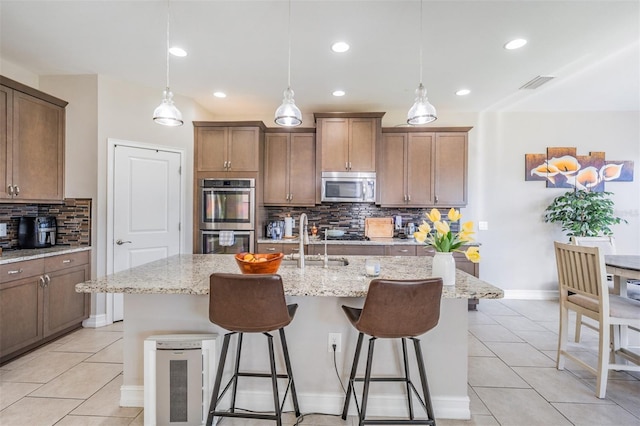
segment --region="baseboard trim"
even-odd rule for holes
[[[298,400],[303,414],[308,413],[341,414],[345,396],[341,393],[298,393]],[[405,397],[398,395],[370,395],[367,412],[368,416],[397,417],[408,417],[408,412]],[[440,397],[434,396],[432,400],[436,417],[440,419],[454,419],[467,420],[471,418],[469,397]],[[260,411],[273,410],[273,399],[270,392],[250,391],[238,391],[236,407]],[[143,386],[121,386],[121,393],[120,406],[125,407],[144,407],[144,391]],[[417,400],[414,397],[414,410],[418,418],[425,417]],[[293,410],[290,398],[288,396],[283,408],[286,412]],[[355,405],[352,400],[348,415],[356,415]],[[279,396],[282,400],[283,394]]]
[[[515,299],[538,300],[557,300],[559,296],[558,290],[504,290],[504,299]]]
[[[99,315],[92,315],[81,323],[84,328],[97,328],[106,326],[112,323],[107,321],[106,314],[101,314]]]

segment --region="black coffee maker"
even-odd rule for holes
[[[21,249],[27,249],[51,247],[56,244],[57,225],[56,218],[52,216],[43,216],[39,217],[21,217],[19,222],[18,233],[18,244]]]

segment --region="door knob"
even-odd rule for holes
[[[117,241],[116,239],[116,244],[119,245],[127,244],[128,243],[133,243],[130,241],[123,241],[122,239],[118,239]]]

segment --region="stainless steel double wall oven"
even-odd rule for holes
[[[212,178],[199,180],[200,192],[200,241],[202,253],[229,253],[254,252],[256,203],[255,179],[251,178],[220,179]],[[229,244],[232,238],[233,243]]]

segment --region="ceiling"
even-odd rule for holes
[[[493,110],[640,110],[640,1],[428,1],[423,1],[423,81],[440,117],[448,113]],[[291,1],[291,85],[294,90],[296,103],[303,113],[337,111],[374,111],[409,110],[419,81],[420,21],[420,2],[416,0],[372,1]],[[166,80],[166,1],[52,1],[0,1],[0,58],[39,75],[60,74],[101,74],[158,89],[158,101]],[[183,58],[171,57],[170,85],[175,94],[191,97],[214,114],[252,117],[277,109],[287,84],[288,1],[201,1],[171,0],[171,44],[183,47],[189,54]],[[557,78],[535,90],[518,90],[524,84],[538,75],[553,75]],[[336,40],[346,40],[352,47],[346,54],[332,53],[329,45]],[[502,46],[513,38],[527,38],[528,44],[519,50],[507,51]],[[218,89],[228,94],[224,100],[211,96]],[[454,94],[463,87],[472,91],[463,98]],[[347,93],[338,99],[330,94],[338,88]]]

